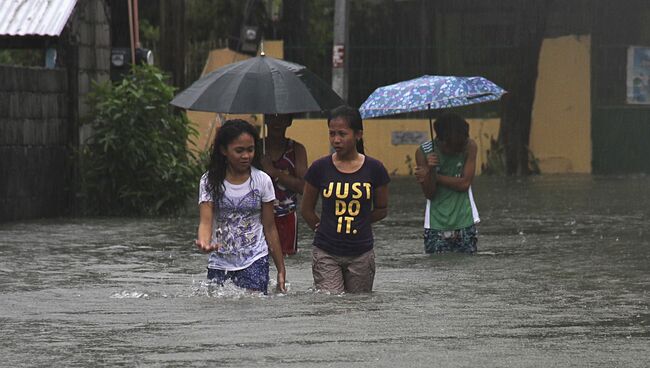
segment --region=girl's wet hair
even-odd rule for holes
[[[438,140],[446,142],[447,146],[455,153],[460,153],[465,150],[469,137],[469,126],[465,119],[459,115],[454,113],[445,113],[438,117],[434,123],[434,129]]]
[[[253,137],[255,144],[255,153],[251,165],[259,169],[261,167],[260,162],[259,138],[257,129],[251,124],[246,121],[239,119],[232,119],[226,121],[218,130],[211,148],[210,159],[207,175],[207,189],[212,195],[216,207],[217,206],[225,190],[223,183],[226,176],[226,171],[228,164],[226,156],[222,154],[221,149],[227,150],[228,145],[242,134],[248,134]]]
[[[328,119],[328,127],[331,120],[338,118],[343,118],[347,123],[349,128],[353,130],[355,133],[359,131],[363,131],[362,119],[359,110],[346,105],[342,105],[330,111]],[[363,140],[361,137],[356,144],[356,148],[359,153],[364,154],[364,147]]]

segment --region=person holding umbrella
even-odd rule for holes
[[[434,123],[436,138],[421,145],[416,152],[416,177],[427,200],[424,225],[424,247],[426,253],[456,252],[474,254],[477,250],[477,231],[475,225],[480,221],[471,188],[476,166],[477,145],[469,136],[469,127],[465,119],[455,113],[447,113],[440,116]]]
[[[273,204],[267,201],[276,202],[272,178],[252,164],[257,156],[250,152],[243,154],[252,147],[239,145],[231,147],[231,143],[240,140],[230,137],[216,140],[213,146],[212,160],[206,183],[201,184],[202,189],[208,184],[209,190],[201,194],[201,222],[197,244],[202,251],[211,252],[209,278],[215,277],[219,281],[231,275],[231,271],[244,271],[246,266],[252,266],[260,262],[252,271],[252,279],[258,280],[255,287],[264,288],[262,277],[269,264],[262,259],[270,251],[278,271],[278,287],[284,289],[284,261],[273,214]],[[269,57],[262,52],[259,56],[224,66],[201,77],[173,98],[170,104],[188,110],[235,114],[290,114],[315,111],[327,111],[344,103],[328,84],[302,65]],[[223,201],[230,203],[230,193],[238,195],[240,187],[235,183],[234,192],[228,190],[227,182],[233,183],[225,173],[236,173],[235,178],[237,183],[242,179],[250,180],[250,188],[254,197],[263,193],[261,201],[262,217],[252,216],[246,222],[256,229],[259,221],[263,223],[263,234],[238,227],[220,213],[210,211]],[[210,226],[211,216],[219,215],[219,220],[228,220],[231,228],[236,227],[234,233],[217,226]],[[233,237],[245,242],[243,246],[232,242],[225,244],[217,241],[222,238],[229,239]],[[248,140],[248,136],[257,139],[257,131],[251,132],[240,134]],[[269,197],[265,183],[267,179],[273,193]],[[259,247],[248,244],[251,238],[257,239]],[[244,272],[236,278],[250,278],[250,274]],[[273,179],[283,180],[284,175],[276,173]],[[271,212],[270,223],[267,215],[269,207]],[[235,210],[229,216],[238,216]],[[225,124],[217,135],[223,131]]]
[[[317,160],[310,166],[305,176],[305,184],[301,208],[301,212],[309,227],[315,231],[312,252],[312,271],[315,289],[336,293],[349,292],[371,292],[373,286],[375,271],[374,253],[373,249],[374,243],[371,224],[386,217],[387,213],[389,175],[381,162],[368,156],[364,155],[362,119],[358,110],[342,105],[332,111],[328,120],[329,137],[330,143],[335,152]],[[320,196],[322,206],[319,217],[315,210],[316,203]]]
[[[467,122],[457,114],[445,114],[436,121],[437,138],[434,139],[431,118],[433,110],[452,108],[499,100],[507,91],[483,77],[424,75],[420,77],[377,88],[360,107],[363,118],[367,118],[427,110],[429,114],[429,127],[432,139],[416,150],[416,177],[422,188],[427,204],[425,215],[425,252],[430,253],[437,253],[449,251],[475,253],[477,241],[475,225],[479,220],[471,189],[476,164],[477,144],[469,138]]]
[[[201,251],[209,253],[207,278],[219,284],[229,280],[239,287],[266,294],[269,281],[269,252],[277,268],[277,287],[279,291],[285,292],[286,271],[274,220],[273,207],[275,196],[272,182],[269,176],[259,169],[259,152],[256,148],[258,137],[256,128],[244,120],[234,119],[226,121],[216,134],[211,154],[208,170],[202,177],[200,183],[199,203],[200,217],[196,245]]]
[[[283,255],[294,255],[297,251],[297,222],[296,209],[298,200],[297,195],[303,193],[305,172],[307,171],[307,160],[306,149],[302,144],[286,137],[286,130],[292,124],[293,114],[264,114],[264,122],[267,127],[267,136],[265,140],[265,151],[262,161],[263,170],[272,178],[276,197],[274,209],[276,226],[278,230]]]

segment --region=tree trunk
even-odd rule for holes
[[[517,59],[513,64],[518,68],[513,71],[513,79],[510,90],[503,98],[501,125],[499,136],[499,142],[504,146],[506,162],[506,174],[511,175],[529,175],[531,171],[529,165],[529,148],[531,121],[541,47],[545,32],[547,19],[552,0],[530,0],[520,2],[520,6],[517,26],[518,28],[520,49]]]
[[[186,87],[185,76],[185,46],[186,42],[185,31],[185,0],[160,0],[160,40],[159,53],[160,60],[159,64],[162,70],[170,73],[171,77],[170,83],[174,86],[180,88]]]

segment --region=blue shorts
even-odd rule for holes
[[[263,292],[266,295],[269,282],[269,262],[268,255],[266,255],[257,260],[245,269],[234,271],[228,271],[217,269],[208,269],[207,278],[220,285],[222,285],[227,280],[231,280],[236,286],[250,290]]]
[[[426,253],[441,253],[450,252],[474,254],[477,250],[477,231],[475,225],[470,226],[462,229],[449,231],[444,231],[432,229],[424,229],[424,247]]]

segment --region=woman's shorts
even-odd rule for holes
[[[424,229],[424,248],[426,253],[442,253],[446,252],[467,253],[472,254],[477,252],[477,230],[474,224],[470,226],[462,229],[449,231],[444,231],[432,229]]]
[[[345,292],[353,293],[362,292],[371,292],[373,285],[375,274],[375,255],[372,249],[358,256],[339,256],[331,254],[315,246],[312,248],[312,270],[314,281],[314,285],[317,290],[321,290],[339,294]]]
[[[236,286],[254,291],[260,291],[266,294],[269,282],[269,262],[268,255],[266,255],[257,260],[247,268],[235,271],[228,271],[217,269],[208,269],[207,278],[220,285],[223,285],[226,280],[231,280]]]

